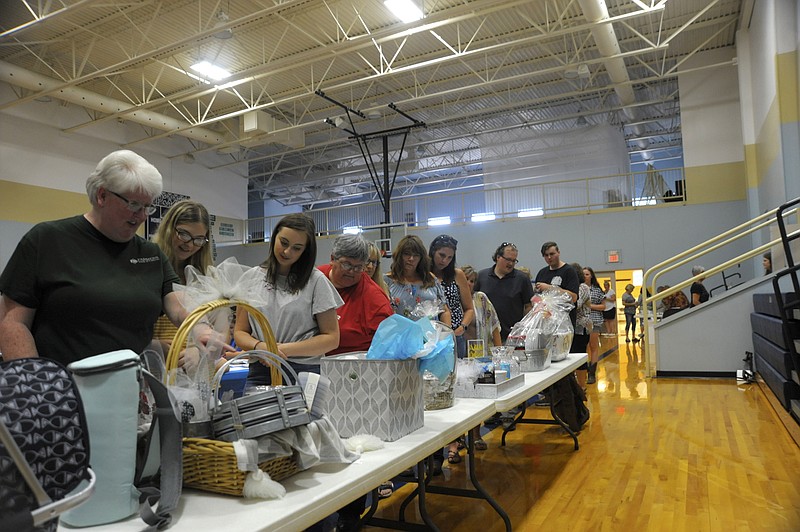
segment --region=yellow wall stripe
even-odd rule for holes
[[[687,193],[687,203],[693,204],[743,200],[747,199],[747,182],[745,172],[745,165],[743,161],[691,167],[685,169]]]
[[[90,204],[85,193],[76,193],[36,186],[0,180],[0,219],[10,221],[30,223],[37,223],[42,221],[59,219],[87,212],[90,208]]]

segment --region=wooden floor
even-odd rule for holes
[[[591,418],[579,436],[581,450],[573,451],[572,441],[557,427],[522,425],[508,435],[506,448],[499,447],[499,429],[484,436],[490,449],[477,453],[478,478],[509,514],[514,531],[706,531],[800,531],[800,451],[757,384],[741,385],[730,379],[644,379],[641,349],[635,344],[617,343],[617,338],[603,338],[601,353],[612,351],[599,364],[597,384],[588,386]],[[428,495],[429,512],[442,530],[491,532],[504,530],[502,521],[484,501]],[[404,486],[382,502],[377,515],[392,518],[411,485]],[[434,482],[465,487],[465,463],[445,467],[445,475]],[[415,504],[407,513],[407,520],[419,522]],[[531,408],[528,416],[543,414],[546,409]]]

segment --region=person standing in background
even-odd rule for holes
[[[632,293],[635,287],[631,284],[627,284],[625,288],[625,292],[622,297],[622,301],[624,308],[624,313],[626,320],[625,333],[626,331],[626,343],[630,342],[632,336],[632,341],[636,344],[639,340],[636,334],[636,321],[635,317],[637,306],[637,302]]]
[[[587,384],[594,384],[596,381],[596,370],[599,359],[599,351],[600,335],[603,323],[604,293],[600,286],[596,276],[592,268],[588,267],[584,267],[584,283],[589,287],[590,293],[590,301],[589,306],[591,310],[590,316],[593,324],[593,328],[590,334],[588,349],[589,360],[588,369]]]
[[[768,275],[772,273],[772,269],[771,252],[765,252],[762,257],[762,263],[764,270],[765,275]]]
[[[483,340],[486,351],[484,355],[490,352],[489,348],[493,346],[502,346],[502,342],[500,334],[501,326],[496,310],[484,292],[474,291],[474,286],[476,281],[478,272],[470,265],[464,265],[463,270],[469,286],[473,301],[473,307],[475,318],[474,322],[475,326],[468,328],[465,334],[467,340],[478,339]]]
[[[204,275],[212,264],[211,250],[209,244],[210,217],[206,209],[202,204],[188,200],[182,200],[172,205],[163,217],[152,240],[158,245],[175,271],[182,285],[186,285],[186,277],[185,268],[190,265],[196,268],[198,272]],[[166,315],[161,315],[155,324],[154,337],[167,345],[171,343],[177,332],[177,328],[170,322]]]
[[[531,299],[533,295],[533,290],[529,277],[515,269],[518,259],[518,251],[516,246],[509,242],[503,242],[497,248],[492,256],[495,266],[483,269],[478,274],[474,289],[485,293],[496,309],[501,326],[501,339],[504,343],[512,328],[531,308]]]
[[[602,334],[605,336],[616,336],[617,326],[616,293],[612,288],[610,280],[604,280],[604,309],[603,314],[605,333]]]
[[[367,274],[383,291],[388,299],[389,295],[389,291],[383,276],[381,269],[381,253],[377,246],[372,242],[368,242],[369,252],[369,257],[367,261],[365,270]]]
[[[570,351],[572,353],[586,353],[589,341],[590,335],[593,329],[593,324],[590,316],[591,310],[589,306],[590,298],[590,291],[589,286],[581,282],[578,289],[578,296],[575,302],[576,310],[576,316],[573,339]],[[588,372],[588,361],[576,369],[576,377],[581,388],[585,390]],[[579,279],[583,277],[583,268],[577,263],[572,263],[571,265]]]
[[[456,254],[458,242],[452,237],[448,235],[439,235],[432,242],[429,248],[432,272],[441,283],[451,315],[451,326],[456,337],[457,356],[463,359],[466,355],[466,342],[464,334],[474,321],[473,303],[466,277],[463,271],[456,267]]]

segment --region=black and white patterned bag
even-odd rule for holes
[[[14,440],[0,446],[0,525],[3,530],[55,530],[60,513],[82,502],[86,497],[67,496],[84,480],[92,485],[93,480],[89,465],[89,439],[83,407],[80,396],[70,373],[57,362],[42,358],[28,358],[0,362],[0,421],[6,429],[5,436]],[[26,471],[32,472],[35,479],[25,479]],[[37,479],[43,491],[36,486]]]

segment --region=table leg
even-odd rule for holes
[[[431,518],[427,510],[426,503],[426,488],[432,477],[433,471],[433,456],[429,456],[425,461],[421,461],[415,466],[417,473],[416,477],[417,487],[405,498],[400,507],[398,520],[393,520],[373,517],[374,513],[377,508],[377,493],[373,503],[373,507],[367,515],[360,521],[364,524],[397,530],[403,530],[414,531],[423,530],[436,532],[440,531]],[[405,520],[405,510],[415,497],[419,497],[419,511],[424,524],[410,523]],[[426,460],[428,464],[427,469],[425,466]],[[422,472],[422,477],[420,480],[420,472]]]
[[[555,404],[552,393],[550,393],[550,387],[544,392],[548,398],[549,402],[550,413],[553,419],[523,419],[525,413],[527,408],[527,404],[523,403],[519,415],[512,420],[508,427],[504,427],[501,439],[501,446],[505,446],[505,441],[506,435],[514,425],[522,423],[523,424],[559,425],[566,431],[573,440],[574,444],[574,450],[579,450],[579,444],[577,435],[556,413],[554,408]]]

